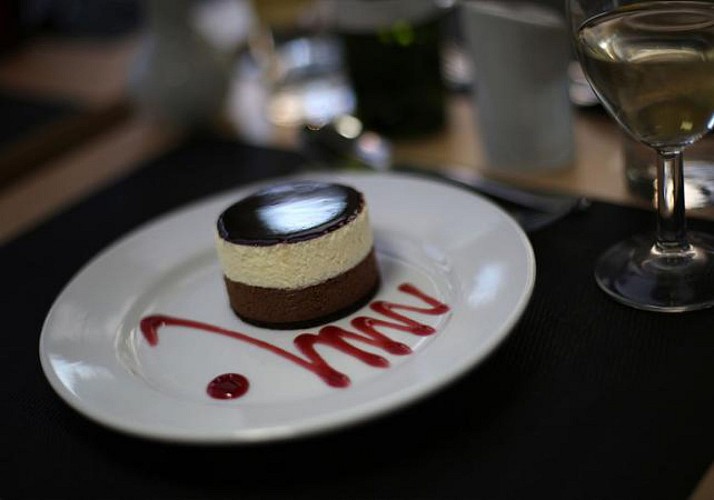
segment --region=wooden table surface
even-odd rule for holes
[[[100,188],[139,167],[143,161],[158,155],[179,143],[183,134],[181,130],[128,104],[126,89],[127,73],[142,42],[142,36],[133,36],[104,41],[37,38],[0,60],[0,89],[14,90],[44,98],[63,98],[82,104],[87,113],[93,113],[102,119],[101,134],[79,127],[71,148],[59,149],[55,155],[35,155],[39,160],[30,165],[27,155],[22,159],[25,172],[0,186],[0,244],[11,239]],[[449,101],[447,127],[441,132],[425,139],[395,142],[395,158],[430,166],[456,165],[532,189],[574,194],[625,205],[649,206],[646,202],[628,192],[624,176],[621,134],[610,119],[600,113],[577,111],[575,121],[576,159],[573,165],[560,170],[506,174],[489,170],[481,144],[474,110],[468,97],[460,94]],[[693,485],[692,500],[714,499],[714,465],[698,485]],[[276,128],[272,137],[263,144],[286,148],[294,147],[294,131]],[[37,134],[30,150],[52,152],[45,135]],[[694,214],[711,217],[709,209]],[[126,112],[107,111],[126,108]]]

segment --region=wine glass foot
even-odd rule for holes
[[[714,237],[706,234],[698,233],[688,233],[689,247],[685,250],[662,250],[655,243],[655,235],[639,235],[614,245],[602,255],[596,265],[595,276],[598,285],[615,300],[632,307],[645,310],[663,312],[681,312],[706,308],[714,305]]]

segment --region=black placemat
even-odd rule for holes
[[[596,288],[591,273],[596,256],[610,244],[653,224],[652,213],[600,203],[531,236],[539,269],[532,301],[511,336],[486,362],[443,391],[404,410],[351,429],[287,443],[245,447],[199,447],[162,444],[121,435],[94,424],[67,407],[46,383],[38,361],[38,338],[47,309],[68,280],[94,254],[132,228],[180,204],[259,178],[289,173],[299,166],[300,158],[289,153],[264,150],[233,143],[205,139],[191,142],[0,249],[3,325],[0,335],[2,408],[0,412],[0,498],[422,498],[679,499],[688,496],[714,456],[714,311],[669,316],[637,311],[615,304]],[[714,232],[714,223],[695,222],[691,225]]]

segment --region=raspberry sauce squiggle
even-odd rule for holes
[[[164,315],[154,315],[143,318],[140,323],[140,329],[144,337],[150,345],[155,346],[159,343],[158,330],[167,326],[179,326],[221,335],[261,348],[315,374],[332,387],[347,387],[350,383],[349,377],[330,366],[315,348],[316,344],[327,345],[374,367],[387,368],[390,362],[382,356],[363,350],[347,341],[352,340],[372,346],[394,355],[409,355],[412,351],[407,345],[393,340],[377,329],[392,329],[420,336],[432,335],[436,330],[396,311],[405,311],[428,315],[443,315],[449,311],[449,307],[410,284],[399,285],[399,290],[424,302],[427,307],[422,307],[385,301],[375,301],[370,304],[370,309],[392,321],[364,316],[357,317],[351,320],[351,325],[357,332],[347,330],[334,325],[323,326],[318,333],[303,333],[294,338],[294,343],[304,357],[292,353],[270,343],[245,334],[206,323]],[[248,390],[247,378],[237,374],[222,374],[209,383],[207,391],[210,396],[219,399],[228,399],[242,396]]]

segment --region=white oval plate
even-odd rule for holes
[[[435,333],[426,337],[383,327],[381,333],[412,348],[410,354],[397,356],[355,340],[348,342],[356,347],[385,357],[390,366],[377,368],[328,346],[318,345],[317,351],[332,367],[347,375],[352,383],[346,388],[331,387],[315,374],[267,350],[227,337],[189,328],[170,326],[160,329],[158,345],[151,346],[140,332],[139,321],[150,314],[164,314],[216,325],[264,341],[301,357],[293,341],[302,331],[274,331],[250,326],[237,319],[228,307],[221,274],[213,248],[213,228],[218,214],[234,201],[258,188],[258,184],[217,196],[165,216],[138,229],[104,251],[75,276],[58,297],[46,319],[39,344],[42,367],[54,390],[73,408],[97,422],[126,433],[160,440],[203,443],[238,443],[285,439],[329,430],[375,417],[432,393],[479,363],[505,338],[522,313],[530,297],[535,277],[535,260],[527,237],[512,219],[493,204],[464,190],[407,175],[360,174],[300,176],[350,184],[365,193],[374,230],[383,283],[375,299],[424,307],[422,300],[398,290],[399,284],[408,283],[449,306],[450,311],[436,316],[402,311],[405,316],[434,328]],[[213,400],[206,392],[207,383],[221,373],[239,373],[251,380],[248,392],[238,399]],[[386,319],[368,306],[333,324],[350,330],[350,320],[362,316]]]

